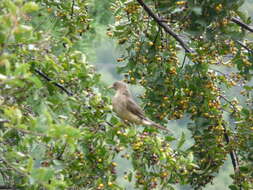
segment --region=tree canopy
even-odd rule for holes
[[[76,0],[61,1],[55,0],[1,0],[0,5],[0,189],[52,190],[65,189],[126,189],[118,181],[118,163],[114,160],[118,155],[131,162],[131,167],[124,173],[127,180],[135,184],[135,189],[175,189],[177,184],[190,186],[190,188],[200,189],[213,182],[215,176],[221,169],[228,158],[235,172],[231,176],[233,183],[228,187],[233,190],[253,189],[253,142],[252,91],[253,49],[251,19],[239,9],[243,4],[244,0],[187,0],[183,1],[173,0],[115,0],[97,2]],[[114,23],[108,26],[107,35],[116,39],[123,52],[118,59],[118,72],[123,73],[127,82],[140,85],[145,89],[141,98],[146,114],[155,121],[168,127],[169,121],[187,118],[188,128],[194,141],[192,146],[186,149],[182,147],[187,140],[183,133],[178,140],[172,135],[151,127],[133,126],[122,123],[112,111],[109,90],[105,87],[93,65],[89,64],[89,57],[83,50],[96,34],[95,18],[104,23],[108,23],[108,12],[99,12],[96,6],[110,7],[114,18]]]

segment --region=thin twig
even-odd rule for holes
[[[109,126],[114,127],[110,122],[106,121],[106,122]]]
[[[10,189],[14,190],[15,188],[15,187],[4,185],[0,185],[0,189],[7,190],[5,189]]]
[[[160,33],[161,29],[160,26],[159,28],[156,35],[154,41],[153,39],[153,44],[155,44],[158,37]]]
[[[248,47],[238,40],[236,40],[237,43],[249,52],[252,53],[253,53],[253,50],[249,48]]]
[[[232,102],[228,100],[225,96],[221,95],[218,96],[223,99],[230,104],[233,108],[234,112],[238,111],[237,110],[234,104],[232,104]]]
[[[66,142],[63,147],[61,152],[57,155],[57,159],[60,160],[61,160],[61,158],[66,148],[67,144]]]
[[[154,14],[152,10],[141,0],[137,0],[138,2],[149,15],[163,28],[164,28],[164,30],[176,39],[185,50],[188,54],[189,53],[193,52],[183,40],[173,31],[172,30],[167,24],[162,21],[162,20],[158,15]]]
[[[231,150],[230,153],[230,155],[232,163],[234,170],[234,171],[236,174],[239,170],[239,165],[237,155],[235,151],[233,150]],[[230,138],[226,130],[225,126],[223,126],[224,134],[225,139],[227,144],[231,143],[230,142]]]
[[[180,69],[181,70],[182,70],[185,64],[186,59],[186,55],[185,53],[182,65]]]
[[[216,69],[210,68],[208,69],[211,70],[215,72],[220,73],[222,75],[227,77],[229,75],[227,74],[222,72]]]
[[[66,89],[65,87],[58,83],[54,82],[52,82],[52,84],[63,90],[68,96],[73,96],[73,93]],[[53,80],[46,75],[46,74],[41,71],[37,69],[35,69],[35,72],[41,76],[45,79],[50,82]]]
[[[239,166],[238,157],[235,151],[236,150],[231,150],[230,153],[230,155],[232,163],[234,170],[235,173],[239,172]],[[226,126],[223,126],[224,134],[225,139],[228,145],[230,142],[230,138],[225,127]],[[235,107],[225,96],[221,95],[220,94],[220,98],[224,99],[227,102],[233,107],[234,112],[236,112],[236,108]]]
[[[28,134],[29,134],[42,137],[47,137],[47,135],[45,134],[32,131],[20,128],[9,126],[5,127],[8,128],[14,129],[23,133]]]
[[[232,17],[231,21],[237,24],[243,28],[251,32],[253,32],[253,28],[240,20],[234,17]]]
[[[0,123],[6,123],[10,122],[10,121],[6,119],[1,119],[0,117]]]
[[[28,174],[22,171],[14,166],[6,160],[4,159],[6,158],[1,157],[0,159],[4,164],[18,173],[23,176],[28,176]]]

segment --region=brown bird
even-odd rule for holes
[[[114,112],[124,121],[137,124],[138,125],[140,124],[149,126],[153,126],[157,128],[165,130],[169,132],[170,132],[170,130],[154,122],[145,116],[143,111],[138,104],[134,101],[130,92],[128,89],[127,84],[121,81],[118,81],[113,83],[113,85],[109,88],[112,88],[116,90],[116,94],[115,95],[112,99],[112,104]]]

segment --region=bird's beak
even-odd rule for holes
[[[110,85],[109,87],[108,85],[108,89],[113,89],[113,85]]]

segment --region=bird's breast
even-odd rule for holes
[[[119,116],[122,120],[127,121],[138,124],[141,124],[142,122],[140,118],[136,115],[129,111],[127,108],[126,98],[121,95],[117,95],[117,94],[113,97],[112,102],[112,104],[114,112]]]

